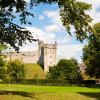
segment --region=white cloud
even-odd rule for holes
[[[20,49],[20,51],[36,51],[38,49],[37,42],[31,42],[33,43],[28,43],[23,45]]]
[[[39,20],[44,20],[45,19],[43,15],[40,15],[39,18]]]
[[[49,25],[44,28],[47,33],[53,33],[61,31],[61,30],[60,26],[56,24],[51,24],[53,25]]]
[[[55,35],[54,33],[48,33],[44,30],[40,29],[36,27],[26,27],[27,29],[31,31],[34,38],[34,39],[38,39],[44,41],[46,43],[54,43],[55,41],[56,36]],[[34,42],[30,43],[28,41],[26,45],[25,43],[20,49],[20,51],[34,51],[38,49],[37,46],[38,48],[37,43],[38,42]]]
[[[71,36],[67,34],[66,36],[61,38],[62,37],[57,38],[57,40],[56,40],[58,45],[63,45],[67,44],[71,42],[72,38]]]
[[[34,38],[37,38],[44,41],[45,42],[54,42],[56,37],[57,36],[53,33],[48,32],[48,34],[45,30],[41,29],[40,29],[36,27],[27,27],[28,31],[29,30],[34,34],[32,34]]]
[[[47,10],[43,12],[44,14],[50,18],[55,17],[53,16],[58,16],[58,10],[53,11],[49,10]]]
[[[94,24],[98,22],[100,22],[100,11],[96,11],[99,9],[100,9],[100,0],[80,0],[82,1],[83,1],[92,5],[92,9],[91,10],[87,12],[92,18],[93,19],[92,23]],[[79,1],[79,0],[78,0],[78,1]]]
[[[57,52],[57,60],[64,58],[65,59],[69,59],[73,57],[75,57],[80,61],[79,57],[78,59],[77,56],[82,50],[83,46],[83,44],[70,44],[68,45],[58,45]]]
[[[47,16],[47,17],[51,19],[52,23],[59,24],[57,25],[62,25],[62,23],[60,19],[59,10],[51,10],[53,11],[49,10],[47,10],[42,13]]]
[[[93,0],[80,0],[85,2],[91,4],[92,4],[93,9],[95,9],[100,7],[100,0],[94,0],[96,1]],[[79,0],[77,0],[79,1],[81,1]]]
[[[49,10],[47,10],[42,13],[45,15],[51,20],[52,24],[54,24],[59,25],[57,26],[61,29],[65,29],[63,25],[62,24],[59,13],[59,10],[51,10],[53,11]]]
[[[92,18],[93,19],[92,23],[94,24],[100,22],[100,12],[98,12],[94,9],[92,9],[89,13],[88,11],[89,14]]]
[[[25,0],[26,2],[30,2],[30,0]]]

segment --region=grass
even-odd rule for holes
[[[31,93],[19,92],[21,93],[15,92],[0,92],[1,96],[0,94],[0,100],[100,100],[100,98],[98,98],[98,95],[100,97],[99,94],[88,94],[91,95],[96,95],[97,97],[93,97],[84,95],[77,93]]]
[[[94,88],[78,87],[71,87],[55,86],[40,86],[24,85],[10,85],[10,86],[7,84],[0,84],[0,100],[100,100],[100,89]]]
[[[26,71],[26,79],[37,79],[35,78],[40,79],[45,79],[46,77],[46,76],[43,70],[40,65],[36,64],[27,64],[25,65]]]
[[[59,93],[63,92],[61,93],[70,92],[94,92],[92,93],[96,92],[100,92],[100,89],[96,88],[92,88],[82,87],[71,87],[57,86],[39,86],[25,85],[10,85],[10,86],[7,84],[1,84],[0,86],[0,90],[4,90],[9,91],[9,90],[14,91],[29,92],[29,93],[38,92],[52,92]]]

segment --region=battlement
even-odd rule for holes
[[[43,47],[45,48],[52,49],[56,49],[57,48],[55,44],[44,44]]]
[[[42,42],[44,41],[40,41],[38,42],[39,46],[42,46],[44,48],[56,49],[57,47],[57,43],[56,42],[53,44],[49,44]]]

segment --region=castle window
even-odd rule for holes
[[[49,57],[52,58],[52,56]]]
[[[50,64],[52,64],[52,61],[50,61]]]
[[[22,54],[22,56],[27,56],[24,54]]]
[[[50,48],[50,53],[52,51]]]

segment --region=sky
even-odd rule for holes
[[[22,26],[25,27],[32,32],[32,34],[34,38],[38,38],[46,43],[55,43],[56,40],[57,44],[57,62],[60,59],[68,59],[73,57],[77,59],[79,63],[80,62],[83,62],[81,61],[82,55],[82,49],[85,44],[86,44],[86,40],[84,43],[80,43],[80,42],[76,40],[75,36],[71,37],[70,34],[69,36],[65,28],[62,24],[60,20],[59,11],[59,9],[57,5],[56,4],[50,5],[42,5],[42,4],[40,5],[35,7],[31,10],[30,10],[33,14],[34,12],[34,18],[28,17],[28,21],[29,19],[32,23],[32,25],[26,25]],[[88,13],[92,18],[93,19],[92,24],[94,24],[98,22],[100,22],[100,0],[80,0],[91,4],[92,4],[92,9],[85,13]],[[37,46],[37,42],[28,43],[28,41],[26,45],[25,43],[21,48],[20,46],[20,51],[34,51],[38,49]],[[73,33],[74,29],[72,27],[71,33]],[[18,19],[15,21],[18,22]],[[27,2],[30,0],[26,0]]]

